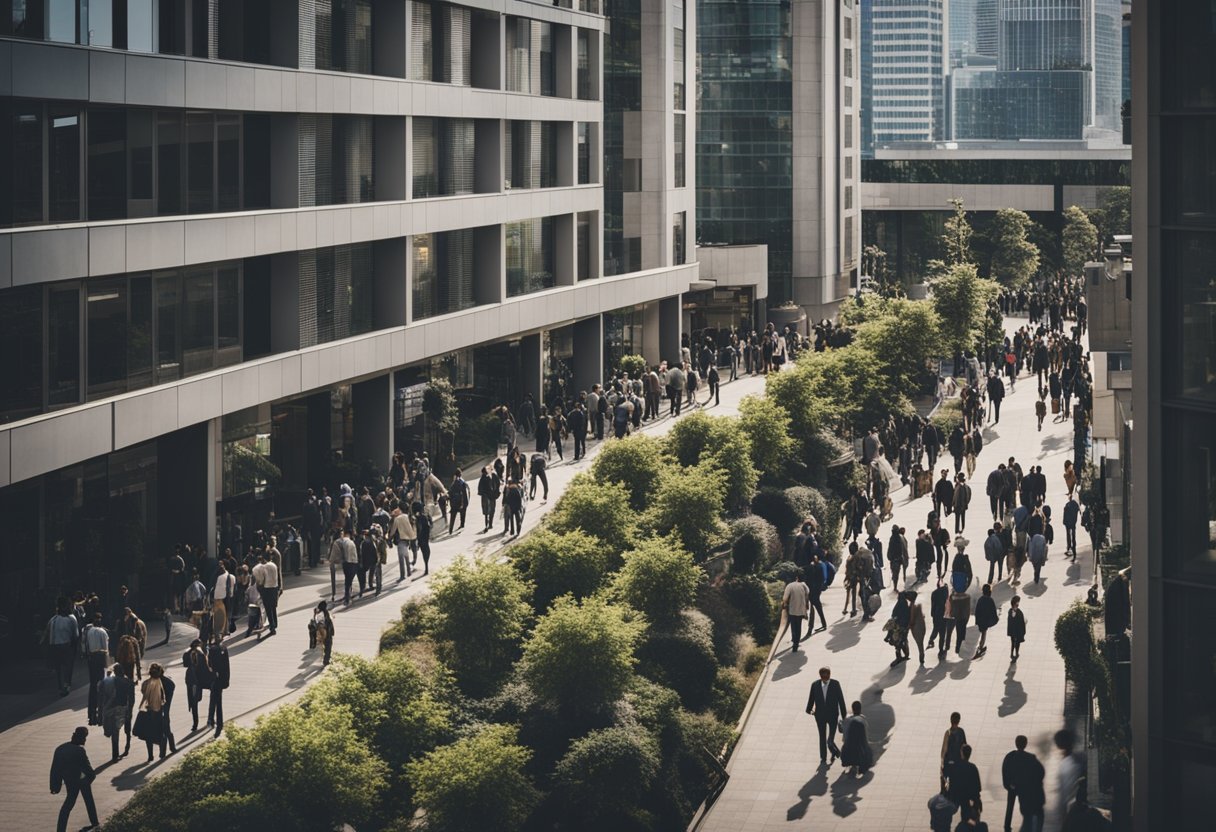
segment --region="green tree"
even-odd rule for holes
[[[871,244],[864,247],[862,253],[862,273],[871,276],[880,286],[885,284],[887,279],[887,253],[876,244]]]
[[[738,426],[748,438],[753,468],[761,476],[778,477],[798,452],[797,443],[791,432],[792,426],[789,414],[774,401],[763,396],[747,396],[740,402]]]
[[[732,509],[746,507],[754,493],[758,475],[753,464],[750,434],[742,429],[738,418],[714,417],[698,411],[674,423],[668,437],[668,447],[681,465],[692,466],[707,460],[726,474],[726,507]]]
[[[1074,205],[1066,209],[1064,213],[1065,220],[1062,243],[1063,257],[1066,274],[1071,277],[1083,276],[1085,263],[1093,259],[1098,254],[1098,233],[1097,229],[1082,209]]]
[[[440,470],[445,470],[454,464],[455,458],[454,447],[455,437],[460,425],[460,414],[451,383],[445,378],[435,378],[424,388],[422,410],[427,419],[437,430],[440,444],[437,453],[437,459],[442,466]]]
[[[1098,232],[1098,246],[1094,254],[1095,258],[1101,254],[1101,249],[1111,244],[1115,235],[1131,234],[1131,190],[1129,186],[1116,186],[1106,190],[1100,199],[1099,207],[1088,213]]]
[[[446,646],[445,652],[462,686],[471,693],[484,694],[494,689],[510,670],[519,653],[522,639],[533,614],[530,600],[534,587],[510,564],[487,559],[470,560],[462,556],[435,576],[432,585],[434,605],[431,621],[432,635]]]
[[[523,827],[541,797],[525,771],[532,752],[517,741],[516,728],[504,725],[487,725],[471,736],[436,749],[422,759],[410,763],[407,768],[409,778],[414,786],[418,804],[425,813],[424,828],[429,832],[466,832],[473,829],[513,831]]]
[[[1025,212],[1015,209],[1005,208],[996,212],[989,228],[989,236],[992,247],[990,270],[992,276],[1009,286],[1018,287],[1025,285],[1036,274],[1039,263],[1039,250],[1027,237],[1031,221]]]
[[[888,362],[888,372],[896,377],[898,386],[905,390],[919,389],[925,380],[928,361],[940,355],[942,348],[942,321],[932,303],[903,299],[888,300],[886,314],[869,320],[858,328],[854,342],[865,347]]]
[[[686,468],[673,468],[664,472],[659,487],[645,516],[643,525],[659,536],[674,535],[679,544],[699,559],[706,557],[712,548],[724,539],[727,530],[721,518],[727,491],[727,473],[710,459],[702,464]]]
[[[555,790],[561,802],[563,819],[570,828],[598,830],[617,830],[651,826],[640,804],[658,774],[662,760],[657,742],[645,729],[635,725],[610,727],[594,731],[574,741],[554,770]]]
[[[974,262],[971,246],[973,230],[967,218],[963,200],[953,198],[950,202],[954,210],[952,215],[945,220],[942,240],[948,265],[966,264]]]
[[[711,620],[704,614],[695,610],[686,610],[674,619],[651,627],[638,650],[639,666],[644,675],[677,691],[685,708],[700,711],[709,705],[718,666],[712,637],[713,627]]]
[[[638,379],[647,371],[647,364],[644,356],[633,354],[622,356],[619,363],[619,369],[628,374],[630,379]]]
[[[619,566],[619,557],[604,543],[580,530],[559,534],[548,528],[542,528],[533,532],[507,550],[515,565],[534,586],[534,608],[542,614],[556,598],[569,593],[578,598],[589,596],[597,590],[607,575]]]
[[[578,602],[569,596],[558,599],[538,622],[525,645],[519,669],[523,679],[541,700],[553,708],[568,714],[600,711],[618,700],[630,683],[636,661],[635,648],[646,628],[645,622],[628,608],[611,604],[600,595]]]
[[[652,538],[639,543],[637,547],[624,554],[624,565],[614,579],[613,586],[617,596],[634,608],[645,614],[651,623],[674,620],[681,611],[692,604],[701,572],[694,562],[691,555],[672,540]]]
[[[602,541],[613,551],[619,553],[629,545],[635,533],[636,513],[630,506],[628,492],[623,484],[608,482],[604,483],[596,482],[589,473],[581,473],[571,481],[560,501],[547,520],[549,529],[559,533],[581,530]]]
[[[603,443],[591,468],[592,477],[599,483],[621,483],[628,493],[630,505],[637,511],[644,510],[663,470],[671,464],[663,441],[645,433],[636,433],[621,440]]]
[[[974,264],[961,264],[948,268],[932,279],[931,284],[933,305],[942,323],[942,332],[946,346],[957,355],[966,350],[974,349],[983,331],[989,303],[999,292],[999,288],[991,281],[980,278]]]

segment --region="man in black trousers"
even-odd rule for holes
[[[844,719],[847,715],[844,697],[839,682],[831,678],[830,668],[822,667],[819,671],[819,681],[812,684],[806,712],[815,716],[818,730],[821,764],[829,764],[827,754],[830,749],[832,763],[840,754],[840,750],[835,743],[838,721]]]
[[[211,681],[210,696],[208,708],[208,728],[214,725],[216,738],[221,735],[224,723],[223,708],[223,691],[229,687],[230,679],[230,662],[228,652],[217,635],[214,640],[209,646],[207,653],[207,663],[211,670]]]
[[[100,826],[90,785],[97,776],[83,747],[88,735],[88,728],[77,727],[70,741],[57,747],[54,753],[50,774],[50,792],[56,795],[66,786],[66,795],[58,817],[57,832],[66,832],[68,819],[79,796],[83,796],[90,823],[89,830]]]
[[[1019,802],[1023,821],[1023,829],[1029,832],[1039,832],[1043,829],[1045,800],[1044,783],[1045,771],[1043,766],[1032,753],[1026,751],[1028,741],[1026,736],[1020,735],[1015,738],[1015,749],[1006,755],[1002,764],[1003,785],[1007,791],[1007,803],[1004,822],[1005,832],[1011,832],[1014,803]]]

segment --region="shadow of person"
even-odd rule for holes
[[[772,680],[775,681],[797,675],[806,664],[808,660],[805,651],[801,650],[797,652],[785,651],[777,661],[777,668],[773,673]]]
[[[1090,582],[1085,576],[1085,572],[1083,565],[1080,561],[1071,562],[1067,569],[1065,585],[1073,586],[1078,585],[1084,585]]]
[[[860,642],[861,627],[851,625],[853,621],[849,620],[832,625],[829,631],[830,637],[825,646],[829,652],[839,652],[855,645]]]
[[[827,765],[821,763],[815,775],[800,788],[798,794],[799,801],[787,809],[787,821],[795,821],[804,818],[813,798],[826,795],[828,790],[827,776],[829,769]]]
[[[1041,597],[1047,590],[1046,579],[1044,578],[1037,583],[1032,580],[1025,582],[1021,588],[1024,595],[1035,597]]]
[[[857,805],[861,799],[858,791],[873,781],[874,773],[872,769],[860,777],[855,777],[848,774],[847,770],[832,783],[831,788],[833,813],[840,817],[847,817],[857,811]]]
[[[1060,450],[1067,446],[1071,446],[1072,442],[1071,437],[1060,434],[1045,436],[1041,442],[1041,447],[1042,451],[1047,453]]]
[[[937,663],[930,668],[919,668],[913,677],[909,686],[913,695],[926,693],[931,690],[941,681],[945,678],[951,666],[945,658],[937,658]],[[936,651],[927,651],[927,656],[930,652],[936,657]]]
[[[894,708],[886,703],[883,698],[884,690],[880,687],[873,687],[863,691],[860,699],[868,727],[868,737],[874,758],[874,763],[877,764],[885,752],[891,739],[896,719]]]
[[[893,667],[889,667],[873,676],[872,680],[877,683],[877,688],[880,689],[893,686],[903,679],[906,673],[907,665],[911,662],[900,662]]]
[[[1017,665],[1011,664],[1006,674],[1005,679],[1004,695],[997,711],[998,717],[1004,718],[1016,713],[1026,704],[1028,697],[1023,684],[1014,678]]]
[[[953,662],[950,668],[949,675],[953,680],[961,680],[967,677],[971,670],[971,660],[969,656],[955,655],[956,661]]]

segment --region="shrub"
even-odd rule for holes
[[[592,732],[572,743],[569,750],[557,765],[554,774],[555,789],[562,805],[563,827],[618,830],[643,814],[639,804],[658,772],[661,764],[658,742],[641,727],[613,726]]]
[[[406,601],[401,610],[401,618],[392,622],[381,635],[380,648],[381,652],[400,648],[408,642],[423,636],[429,631],[430,625],[429,617],[433,612],[433,600],[430,595],[413,597]]]
[[[767,662],[770,648],[755,646],[753,642],[751,649],[745,653],[741,653],[741,659],[739,663],[739,669],[749,677],[761,671]]]
[[[876,316],[859,326],[856,335],[856,342],[884,360],[887,365],[886,372],[897,380],[899,387],[904,390],[919,389],[927,374],[927,361],[941,354],[944,348],[941,319],[931,303],[904,299],[891,299],[884,314]]]
[[[1076,600],[1057,619],[1054,630],[1054,639],[1057,650],[1063,658],[1067,675],[1080,690],[1088,691],[1092,689],[1096,681],[1093,669],[1095,647],[1092,634],[1092,613],[1082,600]]]
[[[623,485],[610,483],[597,483],[588,474],[580,474],[573,479],[547,521],[549,527],[553,532],[562,533],[581,530],[607,544],[612,551],[619,553],[625,549],[635,534],[636,516],[629,504],[628,494]]]
[[[640,355],[630,354],[621,357],[619,364],[619,369],[623,372],[627,373],[630,379],[639,379],[647,370],[648,366],[644,357]]]
[[[698,587],[696,608],[710,619],[713,625],[712,637],[715,657],[720,664],[733,665],[738,658],[740,645],[738,638],[747,628],[747,624],[740,613],[723,593],[721,587],[703,581]]]
[[[698,465],[707,461],[725,473],[726,505],[730,509],[745,508],[754,493],[758,476],[751,457],[751,441],[747,433],[742,430],[738,419],[723,417],[713,417],[698,411],[678,421],[673,426],[668,437],[668,445],[674,457],[685,467]]]
[[[767,575],[768,579],[776,581],[780,583],[784,586],[793,580],[797,575],[802,574],[803,570],[798,565],[791,561],[783,561],[774,565]]]
[[[418,804],[425,812],[425,828],[430,832],[466,832],[471,829],[517,830],[523,827],[539,799],[539,794],[524,771],[532,752],[518,743],[515,728],[503,725],[488,725],[471,736],[434,750],[423,758],[410,763],[407,768],[409,778],[414,786]]]
[[[796,534],[806,516],[801,510],[803,506],[793,503],[785,490],[770,487],[761,489],[753,498],[751,508],[754,515],[770,523],[777,531],[783,540],[788,540]]]
[[[776,618],[775,605],[764,583],[752,576],[739,576],[731,578],[722,585],[723,591],[746,621],[757,644],[768,645],[775,635]]]
[[[634,650],[645,629],[644,622],[627,616],[627,609],[609,604],[601,597],[589,598],[580,603],[568,596],[557,600],[541,619],[525,645],[520,669],[521,675],[541,701],[556,709],[571,712],[599,710],[616,701],[628,686],[636,660]]]
[[[681,545],[700,561],[725,537],[727,529],[721,518],[725,488],[725,472],[712,465],[703,464],[689,468],[666,471],[660,481],[659,488],[645,517],[645,525],[661,537],[674,533]]]
[[[761,477],[777,477],[798,454],[798,444],[793,435],[790,415],[778,404],[769,398],[757,396],[747,396],[740,404],[739,427],[750,440],[750,449],[753,466]]]
[[[620,559],[604,543],[580,530],[559,534],[541,527],[507,550],[515,565],[535,587],[533,605],[537,613],[543,613],[556,598],[569,592],[579,599],[593,594]]]
[[[242,794],[234,792],[227,792],[217,795],[208,795],[202,798],[193,806],[187,829],[191,832],[212,832],[217,829],[222,829],[226,832],[263,832],[268,829],[287,829],[282,818],[273,810],[259,794]],[[306,827],[295,827],[300,830]]]
[[[775,527],[766,520],[758,516],[748,516],[735,521],[731,526],[733,566],[732,571],[738,573],[749,574],[772,563],[781,557],[783,549],[780,536]]]
[[[733,667],[723,667],[718,669],[712,688],[710,708],[717,718],[727,724],[736,724],[751,694],[751,687],[742,673]]]
[[[518,656],[522,639],[533,613],[529,601],[533,588],[509,563],[500,563],[487,559],[471,561],[462,556],[435,576],[432,586],[434,605],[432,634],[449,648],[451,664],[464,688],[471,693],[486,693],[501,682]]]
[[[661,628],[652,628],[639,651],[642,672],[649,677],[675,690],[685,707],[698,711],[709,705],[712,687],[718,667],[713,648],[711,621],[703,614],[692,610],[684,612],[678,621]]]
[[[640,512],[646,508],[664,470],[673,463],[666,454],[664,442],[647,434],[637,433],[620,440],[603,443],[591,469],[591,474],[595,481],[601,483],[620,483],[624,486],[633,509]]]
[[[962,424],[963,420],[961,398],[953,398],[944,400],[931,417],[930,421],[937,426],[948,436],[952,433],[955,428]]]
[[[692,603],[701,574],[688,552],[684,550],[673,540],[652,538],[642,542],[634,549],[624,554],[624,564],[614,581],[613,586],[617,596],[634,608],[644,613],[650,622],[663,622],[673,620]]]

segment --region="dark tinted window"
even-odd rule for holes
[[[123,218],[126,214],[126,110],[93,109],[88,112],[88,200],[90,221]]]
[[[80,396],[80,291],[77,283],[64,286],[53,286],[48,288],[47,351],[47,402],[51,407],[78,403]]]
[[[88,399],[94,399],[125,391],[127,379],[127,280],[121,279],[92,282],[88,284],[86,301],[87,327]]]
[[[43,286],[28,286],[7,290],[0,299],[0,352],[5,358],[0,364],[0,419],[8,421],[37,413],[42,407],[43,337]]]
[[[80,114],[76,111],[58,111],[51,109],[48,121],[48,184],[50,220],[54,222],[70,222],[80,220]]]

